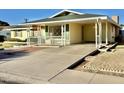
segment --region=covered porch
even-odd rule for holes
[[[28,34],[27,34],[28,36],[27,41],[27,45],[37,45],[39,46],[46,45],[50,46],[48,45],[52,46],[50,45],[55,46],[62,46],[69,45],[69,24],[60,24],[62,23],[58,24],[53,24],[53,23],[51,24],[45,24],[41,25],[41,24],[36,25],[36,28],[33,30],[31,30],[27,29]],[[34,26],[32,25],[31,25],[29,26]]]

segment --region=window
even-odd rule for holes
[[[6,35],[10,35],[10,33],[6,33]]]
[[[69,31],[69,24],[66,24],[66,31]]]
[[[48,26],[45,26],[45,31],[48,32]]]

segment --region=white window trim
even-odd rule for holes
[[[70,10],[65,9],[61,11],[56,13],[48,18],[52,18],[64,12],[69,12],[74,13],[80,15],[84,13],[82,13]]]

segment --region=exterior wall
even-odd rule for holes
[[[106,23],[102,23],[102,42],[106,42]],[[112,29],[112,25],[109,23],[107,24],[108,26],[107,30],[108,28],[108,42],[112,42],[112,35],[111,37]]]
[[[82,41],[82,34],[81,36],[82,32],[82,28],[81,24],[75,23],[70,23],[69,25],[70,39],[70,43],[72,44],[77,43],[81,43]]]
[[[115,33],[114,26],[113,25],[109,23],[108,26],[108,39],[110,43],[116,42],[115,41]]]
[[[83,25],[83,34],[82,32],[83,36],[83,41],[86,42],[94,42],[95,40],[95,23],[93,24],[87,24]]]
[[[110,22],[108,25],[108,39],[110,43],[111,43],[115,42],[115,38],[119,36],[119,32],[120,28],[116,26],[111,24]]]
[[[11,38],[15,38],[15,31],[11,31]]]
[[[104,23],[102,23],[102,42],[106,42],[106,24]],[[108,30],[108,32],[109,32],[109,31]]]
[[[21,39],[23,40],[27,39],[27,31],[22,31],[22,35]]]

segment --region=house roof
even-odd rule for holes
[[[42,22],[55,21],[67,20],[74,19],[85,18],[98,17],[102,17],[107,15],[103,15],[91,14],[82,14],[78,15],[70,15],[62,16],[58,17],[48,18],[37,20],[31,21],[26,23],[33,23],[38,22]]]
[[[33,28],[26,25],[10,25],[12,26],[8,26],[4,27],[4,29],[9,30],[22,29],[26,29]]]
[[[62,22],[63,20],[63,22],[78,20],[78,21],[83,20],[96,19],[100,18],[105,19],[115,25],[119,26],[120,27],[118,23],[117,23],[109,17],[106,15],[92,14],[85,13],[85,14],[73,11],[69,10],[63,10],[55,14],[48,18],[36,20],[27,22],[27,23],[22,24],[22,25],[27,24],[38,24],[36,23],[40,24],[38,23],[43,23],[56,22],[54,21],[58,22]]]
[[[22,25],[10,25],[12,26],[8,26],[8,28],[28,28],[30,26]]]

